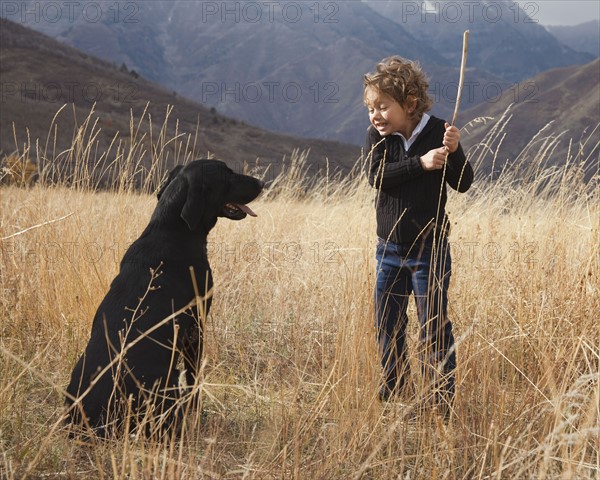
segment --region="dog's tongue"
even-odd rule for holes
[[[257,217],[257,214],[251,209],[247,205],[241,204],[235,204],[238,208],[247,214],[253,217]]]

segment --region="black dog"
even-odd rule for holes
[[[260,194],[264,184],[256,178],[233,173],[223,162],[215,160],[200,160],[175,168],[158,194],[159,201],[148,225],[140,237],[129,248],[121,261],[119,273],[112,283],[93,320],[91,337],[85,351],[74,368],[67,391],[68,421],[90,428],[98,435],[105,436],[111,431],[118,432],[123,426],[123,419],[128,415],[133,426],[151,418],[162,427],[173,425],[182,414],[181,403],[182,394],[177,366],[181,358],[184,365],[187,385],[193,387],[202,354],[202,325],[211,305],[212,276],[207,256],[207,236],[220,216],[239,221],[248,215],[257,216],[246,205]]]

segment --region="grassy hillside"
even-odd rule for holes
[[[210,154],[225,159],[241,168],[244,163],[261,165],[279,171],[284,157],[289,160],[294,150],[309,151],[307,161],[313,172],[328,167],[348,171],[360,154],[360,147],[334,142],[277,134],[222,115],[139,76],[135,71],[108,63],[6,19],[0,19],[0,74],[3,82],[0,100],[0,154],[10,154],[14,151],[27,152],[31,159],[63,164],[66,168],[79,158],[91,167],[114,162],[125,163],[133,144],[137,144],[136,162],[141,168],[150,169],[160,155],[167,166],[182,160],[180,151],[185,148],[191,157],[202,158]],[[73,143],[71,133],[84,125],[87,119],[89,125],[82,140],[88,149],[86,155],[69,150]]]
[[[600,58],[586,65],[560,68],[547,71],[507,89],[499,96],[495,93],[489,93],[495,97],[460,114],[461,118],[470,120],[475,118],[490,117],[495,119],[497,123],[495,139],[490,143],[490,124],[479,123],[470,127],[463,137],[465,146],[494,151],[495,166],[489,162],[482,166],[489,172],[494,168],[499,170],[506,166],[512,168],[516,160],[522,162],[525,154],[529,161],[535,163],[542,157],[547,165],[564,166],[576,158],[585,163],[592,173],[598,174],[600,165],[600,88],[597,80],[600,74]]]
[[[146,224],[157,200],[151,194],[130,192],[128,180],[116,181],[114,191],[93,192],[86,184],[85,170],[71,184],[45,184],[45,174],[32,189],[0,186],[0,478],[219,478],[378,479],[599,478],[600,339],[597,313],[600,308],[600,211],[597,184],[583,183],[575,167],[549,172],[530,166],[528,178],[517,183],[508,175],[492,185],[481,178],[466,195],[450,195],[448,208],[452,221],[453,268],[449,307],[458,340],[458,395],[453,418],[448,425],[430,413],[413,414],[425,390],[415,376],[417,396],[407,404],[381,405],[376,398],[377,359],[372,314],[375,234],[373,191],[359,175],[341,184],[324,178],[307,191],[301,163],[275,180],[253,208],[260,216],[237,223],[221,219],[208,240],[217,288],[207,328],[205,365],[202,377],[199,410],[191,415],[182,441],[146,440],[134,436],[86,445],[67,438],[62,422],[63,391],[74,363],[87,343],[92,316],[117,270],[121,255]],[[410,361],[418,372],[416,320],[410,307]]]

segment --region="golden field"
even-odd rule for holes
[[[358,172],[344,181],[322,178],[305,190],[301,159],[280,175],[252,206],[259,216],[235,223],[222,218],[209,237],[209,253],[216,283],[213,307],[208,318],[199,407],[191,416],[182,437],[173,441],[130,437],[87,443],[68,439],[62,420],[64,391],[73,365],[87,343],[92,317],[117,270],[122,253],[146,226],[156,201],[149,189],[137,193],[121,180],[113,191],[95,191],[83,181],[50,185],[43,179],[31,188],[0,186],[0,478],[269,479],[600,479],[600,205],[597,178],[582,183],[575,160],[559,170],[534,169],[518,181],[508,171],[495,183],[480,178],[467,194],[450,193],[447,207],[452,223],[453,272],[450,293],[450,312],[457,340],[458,367],[456,408],[448,425],[429,412],[414,413],[419,394],[411,404],[381,404],[377,399],[378,364],[373,318],[375,233],[374,192]],[[412,306],[409,343],[414,353],[418,334]]]

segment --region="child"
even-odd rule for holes
[[[449,224],[445,211],[447,194],[446,183],[459,192],[468,191],[473,179],[473,171],[461,147],[459,129],[427,113],[433,104],[427,93],[428,83],[418,64],[395,56],[385,59],[377,65],[376,72],[364,75],[364,101],[368,109],[370,123],[366,137],[366,153],[369,157],[368,176],[370,184],[377,189],[376,212],[378,243],[376,252],[377,270],[375,298],[377,338],[384,375],[379,395],[382,401],[407,390],[409,367],[406,357],[406,334],[408,297],[414,292],[420,326],[420,340],[424,381],[433,388],[432,402],[448,416],[454,399],[456,358],[452,326],[447,317],[447,298],[451,269],[450,251],[447,240]]]

